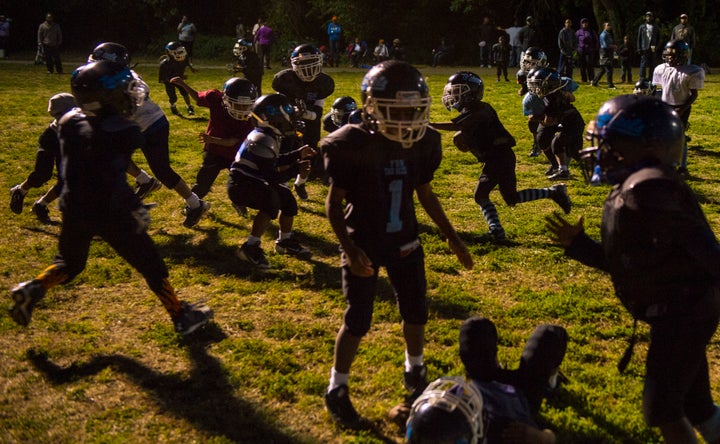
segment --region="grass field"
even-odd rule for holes
[[[376,303],[373,328],[362,344],[349,381],[355,407],[375,424],[375,430],[359,433],[338,429],[325,410],[322,398],[331,367],[334,340],[345,306],[341,290],[337,244],[324,214],[325,187],[317,181],[309,184],[310,201],[301,202],[295,232],[314,254],[308,262],[272,253],[277,226],[273,225],[262,241],[273,269],[261,273],[238,261],[234,252],[249,233],[251,221],[237,216],[225,192],[226,174],[221,174],[208,198],[212,205],[209,215],[192,229],[182,227],[182,199],[166,188],[146,199],[157,203],[149,231],[169,267],[171,281],[185,301],[204,301],[215,310],[215,322],[187,339],[177,337],[161,305],[138,274],[104,243],[94,243],[86,270],[70,284],[53,289],[38,306],[28,329],[16,326],[7,314],[10,297],[0,299],[0,442],[15,443],[177,443],[363,443],[402,442],[402,436],[386,414],[402,397],[403,346],[399,318],[388,282],[383,277]],[[543,417],[562,443],[659,443],[659,435],[645,427],[640,410],[647,328],[640,326],[640,343],[625,375],[615,369],[632,330],[632,320],[614,297],[608,277],[565,258],[561,250],[548,241],[542,218],[557,208],[548,200],[507,207],[495,191],[492,196],[512,243],[504,247],[477,241],[488,228],[471,196],[481,168],[474,158],[453,148],[450,134],[444,134],[444,158],[433,184],[449,216],[475,256],[474,270],[463,270],[423,210],[418,208],[425,250],[431,317],[427,327],[426,361],[430,378],[462,372],[457,346],[458,326],[468,316],[481,314],[495,320],[501,335],[500,362],[516,367],[524,341],[539,322],[553,322],[566,326],[571,340],[562,370],[569,380],[557,396],[543,406]],[[0,287],[7,289],[38,274],[55,255],[60,214],[54,205],[50,213],[56,224],[43,225],[35,219],[29,207],[46,189],[30,191],[22,215],[10,213],[7,189],[25,179],[33,167],[37,138],[51,119],[45,110],[49,96],[69,89],[69,76],[46,75],[44,67],[21,62],[0,62],[0,187],[4,230],[0,240]],[[690,185],[697,192],[712,226],[720,230],[720,194],[718,168],[720,132],[715,114],[720,102],[718,75],[710,75],[691,115]],[[494,70],[473,68],[485,79],[485,97],[517,140],[519,188],[548,186],[543,160],[526,156],[532,145],[513,82],[495,82]],[[203,157],[197,134],[205,130],[208,112],[200,107],[193,118],[171,116],[164,89],[157,81],[157,63],[148,59],[135,68],[149,82],[153,97],[166,111],[171,124],[171,158],[176,169],[191,185]],[[567,187],[574,204],[571,219],[584,214],[588,233],[597,237],[601,207],[608,188],[586,186],[575,164]],[[439,101],[446,78],[458,68],[421,66],[433,95],[432,121],[447,120],[453,116]],[[621,83],[615,91],[583,85],[577,93],[577,106],[587,123],[604,100],[633,89]],[[199,90],[220,87],[228,76],[218,63],[197,61],[200,72],[189,75],[188,83]],[[328,69],[337,86],[326,106],[343,94],[358,98],[362,70]],[[709,350],[714,394],[720,400],[720,349],[716,337]],[[271,76],[266,72],[263,91],[270,92]],[[81,61],[65,60],[67,73]],[[134,160],[146,166],[140,151]]]

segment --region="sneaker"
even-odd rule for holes
[[[10,206],[11,211],[16,214],[20,214],[22,211],[25,194],[22,189],[20,183],[11,188],[10,193],[11,197]]]
[[[542,150],[535,144],[534,143],[531,152],[529,153],[529,157],[535,157],[539,156],[542,152]]]
[[[614,90],[617,89],[614,84],[610,84],[609,86],[608,84],[608,89]]]
[[[358,428],[361,424],[361,419],[351,402],[349,395],[349,391],[348,386],[343,384],[328,392],[324,396],[325,404],[328,411],[336,422],[344,427],[352,429]]]
[[[571,210],[571,201],[567,192],[567,186],[564,184],[558,184],[550,187],[551,192],[550,196],[552,200],[558,204],[564,212],[565,214],[569,214]]]
[[[35,202],[32,207],[32,211],[40,222],[47,224],[51,223],[52,221],[49,216],[49,210],[45,204],[39,202]]]
[[[44,297],[46,292],[39,280],[34,279],[19,284],[11,290],[11,296],[15,303],[10,310],[11,316],[16,323],[23,326],[27,326],[31,319],[32,311],[36,303]]]
[[[407,401],[412,404],[428,385],[427,376],[427,366],[423,365],[414,365],[409,372],[404,372],[404,385],[407,390],[411,392],[411,393]]]
[[[553,180],[565,180],[570,178],[570,175],[569,170],[565,170],[559,169],[561,170],[558,170],[554,173],[548,176],[548,179]]]
[[[558,167],[556,166],[550,165],[549,167],[544,174],[546,175],[544,176],[550,176],[554,174],[558,171]]]
[[[201,303],[191,304],[183,301],[181,310],[179,314],[173,317],[174,328],[176,332],[182,335],[188,335],[204,325],[213,317],[213,312],[211,308]]]
[[[180,114],[176,106],[175,105],[171,105],[170,109],[171,109],[172,114],[176,115],[180,115]]]
[[[237,252],[237,256],[242,260],[250,263],[261,269],[269,269],[270,267],[263,250],[259,245],[251,245],[244,243]]]
[[[296,184],[294,185],[294,189],[296,193],[301,200],[308,200],[308,194],[306,190],[305,184],[301,184]]]
[[[142,200],[143,199],[152,192],[159,190],[162,186],[161,182],[153,177],[152,176],[150,181],[144,184],[137,183],[135,191],[136,196]]]
[[[196,208],[192,209],[186,206],[184,212],[186,217],[183,223],[184,226],[189,228],[197,224],[204,214],[208,211],[210,207],[210,203],[204,200],[200,200],[200,205]]]
[[[239,205],[238,205],[234,203],[232,205],[235,210],[238,214],[240,216],[244,218],[248,218],[248,212],[247,207]]]
[[[188,105],[187,109],[188,111],[188,115],[192,115],[191,116],[195,114],[194,111],[194,109],[192,105]]]
[[[275,247],[275,251],[280,254],[292,255],[304,259],[310,259],[311,253],[309,249],[301,244],[294,237],[290,237],[282,240],[276,240]]]

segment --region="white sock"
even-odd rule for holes
[[[140,184],[145,184],[151,181],[151,176],[148,175],[145,171],[141,169],[139,174],[135,177],[135,180]]]
[[[294,183],[296,185],[301,185],[305,183],[306,183],[307,179],[308,178],[304,178],[299,175],[298,175]]]
[[[338,373],[333,366],[331,370],[331,374],[328,389],[327,391],[329,392],[338,387],[342,385],[348,385],[349,378],[349,374],[345,373]]]
[[[195,209],[199,207],[200,205],[200,200],[198,196],[194,193],[192,193],[185,201],[187,205],[190,209]]]
[[[279,231],[278,240],[282,240],[289,239],[292,235],[292,231],[288,232],[285,232]]]
[[[251,236],[248,236],[246,243],[249,245],[253,246],[257,246],[260,245],[261,241],[260,237],[258,237],[250,235]]]
[[[405,352],[405,371],[408,371],[407,372],[411,371],[413,366],[419,366],[423,365],[423,356],[422,354],[418,356],[412,356],[408,354],[407,349]]]

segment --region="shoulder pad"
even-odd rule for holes
[[[621,185],[621,191],[626,205],[631,209],[650,208],[663,211],[682,211],[684,195],[683,184],[673,171],[660,167],[648,167],[631,174]]]
[[[279,156],[279,144],[276,138],[261,131],[252,131],[247,137],[245,143],[248,150],[254,154],[266,158],[273,158]]]

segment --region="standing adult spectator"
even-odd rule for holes
[[[491,56],[492,46],[496,41],[494,37],[495,33],[495,30],[489,17],[485,16],[479,30],[479,43],[480,67],[491,67]]]
[[[258,22],[260,26],[254,36],[254,42],[257,46],[257,52],[260,59],[266,69],[271,69],[270,62],[270,47],[274,40],[272,28],[266,25],[263,19],[259,19]]]
[[[63,73],[62,63],[60,57],[60,46],[62,43],[62,32],[60,26],[55,21],[52,13],[47,13],[45,21],[39,25],[37,37],[38,45],[42,47],[45,57],[48,74],[52,74],[54,69],[59,74]]]
[[[534,18],[531,15],[526,18],[526,26],[522,27],[519,33],[519,38],[521,42],[523,52],[530,47],[542,47],[542,41],[539,30],[536,27]]]
[[[193,47],[197,32],[197,28],[187,15],[183,15],[182,19],[177,28],[179,42],[184,46],[187,52],[189,65],[192,66]]]
[[[341,25],[337,23],[338,21],[338,16],[333,16],[331,21],[328,25],[327,32],[329,40],[330,54],[329,61],[329,65],[337,67],[339,63],[340,46],[341,42],[342,33],[342,29]]]
[[[637,52],[640,56],[640,71],[639,75],[641,79],[648,79],[647,74],[651,75],[656,65],[655,58],[656,49],[659,42],[659,27],[654,24],[654,16],[652,12],[648,11],[645,15],[645,22],[639,26],[637,37],[637,42],[636,46]]]
[[[575,32],[572,28],[572,19],[567,18],[564,23],[564,27],[560,31],[558,35],[558,46],[560,51],[560,55],[558,65],[558,75],[572,78],[574,61],[574,54],[578,46],[578,41]]]
[[[633,57],[634,53],[632,45],[630,44],[629,37],[625,35],[622,43],[619,47],[617,52],[620,60],[621,70],[621,83],[633,83],[632,76],[632,69]]]
[[[597,87],[599,82],[603,75],[607,74],[607,84],[609,89],[615,89],[613,82],[613,69],[614,55],[617,48],[612,32],[612,26],[608,21],[604,25],[604,29],[601,33],[599,38],[600,42],[600,53],[599,64],[601,69],[596,75],[591,82],[592,86]]]
[[[401,44],[400,38],[395,38],[393,41],[392,47],[390,50],[390,58],[396,60],[405,61],[406,57],[405,49]]]
[[[692,64],[692,52],[696,42],[696,36],[694,28],[692,25],[688,25],[688,15],[684,13],[680,15],[680,24],[675,26],[672,33],[671,40],[684,40],[688,45],[688,55],[687,64]],[[2,35],[1,28],[0,29],[0,39]]]
[[[5,15],[0,15],[0,58],[8,58],[8,44],[10,32],[10,23]]]
[[[373,52],[374,61],[376,64],[389,59],[390,58],[388,49],[384,39],[379,39],[378,43]]]
[[[576,31],[576,35],[578,44],[577,48],[578,56],[578,64],[580,69],[582,82],[585,83],[593,80],[594,76],[594,67],[595,55],[599,48],[599,41],[597,33],[589,26],[589,20],[586,18],[581,18],[581,28]]]
[[[511,52],[509,62],[509,67],[517,67],[519,63],[520,56],[522,52],[522,48],[521,43],[519,39],[519,33],[521,29],[517,20],[515,20],[512,26],[504,30],[508,35],[509,43],[511,47]]]
[[[237,22],[235,27],[236,37],[238,40],[243,39],[246,37],[246,31],[244,23],[244,19],[241,15],[237,17]]]
[[[262,26],[263,20],[262,18],[258,18],[256,23],[253,25],[252,34],[252,41],[255,42],[255,36],[259,28]],[[256,54],[259,51],[257,43],[254,43],[254,47]]]

